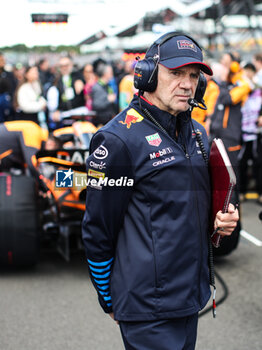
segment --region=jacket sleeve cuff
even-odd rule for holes
[[[112,303],[110,289],[110,278],[112,267],[113,262],[113,258],[101,261],[96,261],[89,259],[87,259],[91,279],[96,290],[98,294],[98,299],[101,306],[106,313],[112,312]]]
[[[98,297],[99,303],[105,313],[109,313],[113,312],[111,300],[109,304],[108,301],[106,304],[102,297],[98,294]]]

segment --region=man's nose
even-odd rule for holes
[[[180,86],[185,89],[190,89],[192,87],[192,83],[190,77],[188,76],[189,77],[184,77],[181,81]]]

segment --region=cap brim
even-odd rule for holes
[[[174,57],[176,58],[171,58],[164,60],[160,60],[160,64],[161,64],[167,68],[171,69],[175,69],[181,67],[192,64],[197,64],[200,66],[200,70],[209,75],[213,75],[213,72],[211,68],[206,64],[198,60],[191,57]]]

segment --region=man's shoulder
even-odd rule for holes
[[[128,137],[127,135],[123,124],[125,119],[126,111],[122,111],[111,120],[108,122],[103,126],[94,134],[91,142],[92,146],[91,148],[97,147],[98,144],[104,145],[111,145],[115,151],[117,151],[121,144],[127,146],[128,142]]]
[[[111,120],[96,132],[95,136],[99,138],[104,138],[112,140],[116,139],[121,140],[124,144],[128,145],[130,144],[134,145],[140,137],[143,130],[143,128],[141,132],[141,125],[144,118],[140,113],[130,106],[118,114]]]
[[[115,132],[120,135],[125,134],[130,135],[131,132],[132,134],[137,131],[138,126],[144,119],[143,115],[136,109],[131,105],[122,111],[103,127],[100,129],[104,131]]]

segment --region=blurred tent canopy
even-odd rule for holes
[[[158,37],[166,32],[175,30],[190,33],[194,33],[194,37],[200,41],[201,45],[210,52],[217,50],[222,50],[232,47],[242,50],[258,50],[262,45],[262,2],[258,0],[181,0],[173,3],[169,8],[161,9],[158,11],[146,13],[144,17],[140,18],[137,22],[126,28],[119,28],[117,27],[112,30],[104,31],[103,35],[96,33],[80,43],[81,52],[89,53],[105,50],[115,51],[120,49],[138,51],[146,48]]]

